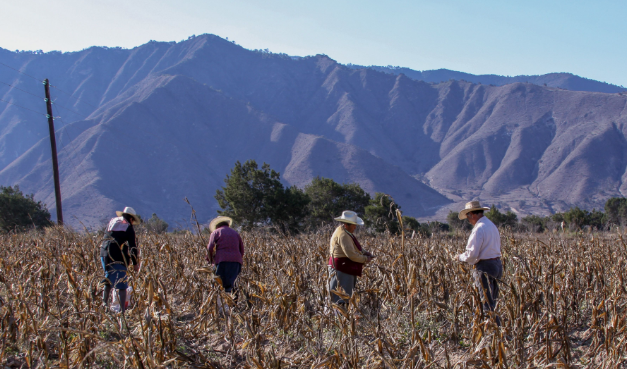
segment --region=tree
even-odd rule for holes
[[[280,174],[272,169],[265,162],[260,170],[255,160],[248,160],[242,165],[238,160],[225,181],[225,186],[217,190],[215,198],[222,209],[217,212],[221,215],[229,216],[237,223],[246,228],[251,228],[257,224],[269,224],[270,207],[276,200],[278,190],[284,188],[279,180]]]
[[[449,224],[438,222],[440,221],[433,221],[428,224],[428,226],[429,230],[433,233],[440,232],[447,232],[451,229],[450,228]]]
[[[529,229],[530,230],[534,232],[539,233],[543,232],[547,227],[547,218],[545,218],[535,215],[529,215],[529,216],[522,218],[522,221]]]
[[[415,232],[420,235],[427,237],[431,236],[431,230],[428,225],[419,223],[414,217],[406,216],[402,216],[403,226],[406,231],[409,230]]]
[[[153,213],[151,217],[145,223],[145,227],[149,232],[161,234],[166,232],[169,226],[168,223],[161,219],[155,214],[157,213]]]
[[[492,205],[489,211],[485,212],[484,215],[494,223],[498,227],[507,226],[512,227],[516,226],[517,222],[517,215],[511,211],[507,211],[507,213],[503,214],[493,205]]]
[[[457,212],[449,211],[449,212],[447,216],[447,221],[450,227],[456,230],[465,231],[471,230],[472,226],[468,221],[459,219],[459,213]]]
[[[15,185],[14,187],[8,186],[9,187],[0,186],[0,232],[19,231],[23,231],[31,227],[44,227],[52,225],[50,218],[50,214],[45,205],[41,201],[37,202],[34,199],[34,195],[25,195],[19,190],[19,186]]]
[[[366,207],[371,199],[370,195],[363,190],[357,183],[341,185],[331,179],[319,177],[315,177],[310,184],[305,187],[304,191],[311,200],[308,206],[309,215],[307,221],[311,227],[316,228],[321,225],[330,223],[345,210],[351,210],[363,216]]]
[[[370,204],[365,209],[365,215],[364,219],[367,227],[377,233],[382,233],[388,230],[392,233],[395,234],[400,231],[398,221],[396,215],[396,210],[401,208],[398,204],[394,203],[392,198],[387,194],[375,192],[375,198],[370,200]]]
[[[260,169],[254,160],[248,160],[242,165],[238,160],[230,174],[225,177],[225,186],[217,190],[215,197],[222,210],[217,210],[220,215],[229,216],[237,223],[248,229],[256,226],[267,225],[276,225],[284,232],[295,231],[301,227],[309,199],[302,191],[295,187],[285,189],[280,180],[280,174],[269,167],[265,162]]]
[[[627,225],[627,198],[611,198],[606,201],[605,206],[605,211],[607,222],[611,224],[618,225]]]
[[[585,225],[587,216],[588,216],[587,211],[583,210],[578,207],[575,207],[563,213],[564,220],[568,223],[571,229],[579,229]]]
[[[594,209],[591,212],[584,209],[580,209],[579,207],[575,207],[563,213],[563,217],[564,221],[568,224],[570,229],[579,229],[586,226],[594,227],[598,229],[602,229],[607,222],[607,215],[601,212]]]
[[[277,203],[271,208],[270,217],[272,223],[280,228],[281,232],[285,234],[289,232],[294,233],[298,233],[301,229],[308,214],[308,205],[311,201],[307,194],[295,186],[292,186],[284,190]]]
[[[607,215],[602,212],[595,209],[593,209],[588,215],[586,222],[586,224],[599,230],[603,229],[606,226],[607,222]]]

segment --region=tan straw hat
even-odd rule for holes
[[[358,217],[356,212],[346,210],[348,211],[343,211],[342,215],[337,218],[333,218],[337,221],[350,224],[354,224],[362,226],[364,225],[364,223],[362,219]]]
[[[458,217],[458,218],[462,220],[467,218],[467,213],[472,211],[481,210],[490,210],[490,208],[488,207],[482,207],[479,201],[470,201],[465,204],[465,208],[459,212]]]
[[[230,227],[233,222],[232,218],[224,216],[219,216],[210,221],[209,228],[209,229],[211,232],[215,231],[217,225],[226,221]]]
[[[131,207],[125,207],[123,211],[116,211],[117,216],[120,217],[124,214],[128,214],[136,221],[134,222],[138,224],[142,222],[141,218],[137,215],[136,211]]]

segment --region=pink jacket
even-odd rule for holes
[[[214,265],[217,265],[221,262],[237,262],[243,265],[244,246],[241,238],[237,231],[225,225],[216,229],[211,234],[208,246],[208,255],[211,255],[215,247]],[[210,262],[210,261],[207,257],[207,261]]]

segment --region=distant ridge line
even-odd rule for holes
[[[346,64],[347,67],[353,69],[369,69],[381,72],[397,75],[403,74],[412,79],[432,83],[440,83],[452,80],[464,81],[481,84],[500,86],[520,82],[575,91],[600,92],[607,93],[618,93],[627,92],[627,88],[620,86],[583,77],[578,76],[571,73],[562,72],[539,75],[527,75],[505,76],[490,74],[478,75],[446,69],[429,70],[419,71],[404,67],[396,66],[366,66],[351,64]]]

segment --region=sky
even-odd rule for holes
[[[5,0],[2,6],[3,20],[0,24],[0,47],[10,50],[76,51],[93,46],[133,48],[149,41],[182,41],[193,35],[209,33],[231,40],[248,49],[268,49],[273,52],[300,56],[324,54],[343,64],[398,66],[419,70],[427,70],[443,68],[475,74],[532,75],[554,72],[569,72],[580,76],[627,87],[627,21],[627,0],[541,0],[513,1],[411,0],[361,1],[327,0],[308,1],[288,0],[57,0]]]

